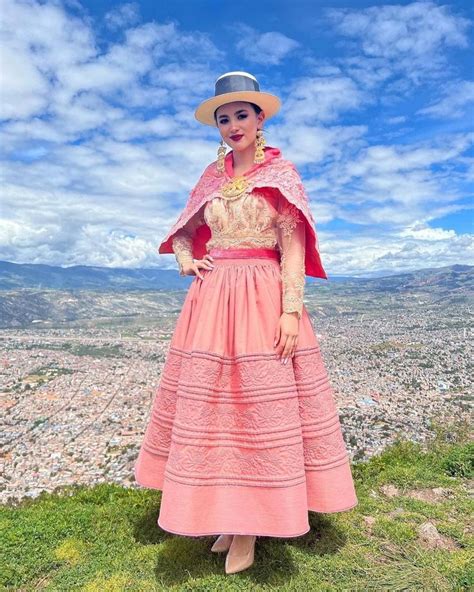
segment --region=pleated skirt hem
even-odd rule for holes
[[[226,534],[240,534],[282,538],[291,538],[304,535],[310,530],[308,512],[331,514],[350,510],[359,504],[353,486],[349,460],[338,466],[326,471],[308,471],[303,483],[298,485],[279,488],[251,487],[228,485],[195,486],[177,483],[166,478],[166,459],[142,449],[135,467],[135,480],[139,485],[162,492],[160,512],[157,522],[160,528],[170,533],[193,537]],[[179,501],[179,513],[175,512]]]

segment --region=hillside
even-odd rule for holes
[[[2,524],[0,584],[3,590],[74,590],[124,592],[200,590],[210,592],[247,590],[292,592],[305,590],[332,592],[406,591],[445,592],[472,590],[473,531],[466,519],[473,511],[472,489],[473,485],[472,444],[466,440],[465,427],[457,431],[447,427],[437,430],[437,436],[425,450],[415,443],[399,441],[365,463],[354,463],[353,470],[359,503],[350,511],[331,514],[309,513],[311,530],[301,537],[286,539],[267,537],[257,537],[254,566],[232,577],[224,574],[224,557],[209,552],[215,537],[184,537],[161,530],[156,524],[161,496],[159,491],[109,484],[65,489],[0,509]]]

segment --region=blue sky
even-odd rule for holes
[[[296,165],[304,181],[316,223],[323,262],[330,274],[390,272],[473,262],[472,194],[474,174],[474,86],[472,64],[474,16],[469,2],[402,2],[398,3],[286,1],[235,2],[199,0],[162,2],[1,1],[2,88],[0,112],[2,195],[0,239],[0,259],[21,263],[176,268],[173,255],[158,255],[156,247],[173,224],[205,166],[216,158],[219,130],[199,124],[193,116],[196,105],[213,94],[216,77],[230,70],[246,70],[258,78],[261,89],[279,95],[283,109],[265,124],[267,145],[276,146]]]

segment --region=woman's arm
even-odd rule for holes
[[[305,283],[305,223],[304,218],[298,208],[289,202],[281,193],[278,208],[279,215],[277,219],[278,239],[281,255],[281,270],[283,285],[282,306],[283,312],[296,312],[300,320],[302,314]]]
[[[193,241],[196,231],[201,225],[205,224],[203,208],[193,216],[191,218],[186,224],[175,233],[172,242],[172,246],[179,268],[179,274],[182,276],[186,275],[183,271],[183,266],[193,262],[193,251],[192,247]]]

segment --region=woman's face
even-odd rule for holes
[[[264,119],[264,112],[262,111],[257,115],[253,107],[247,102],[239,101],[235,101],[219,107],[216,113],[217,125],[223,139],[233,150],[238,151],[244,150],[255,143],[257,129],[262,128],[261,124]]]

